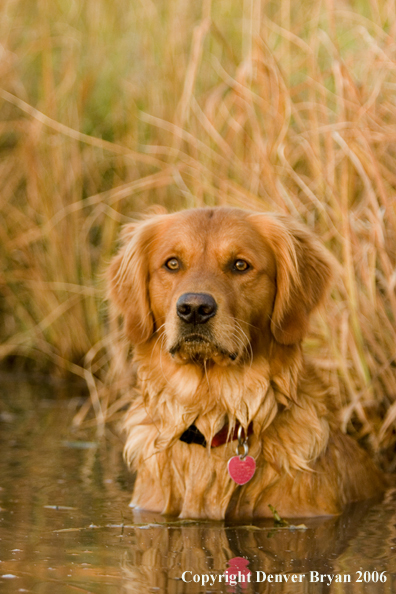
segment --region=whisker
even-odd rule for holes
[[[151,354],[149,364],[148,366],[150,370],[152,367],[152,358],[154,354],[156,347],[158,343],[165,335],[165,333],[161,333],[157,338],[151,350]],[[147,381],[151,378],[151,374],[145,377],[139,376],[139,371],[137,374],[138,379],[143,382],[143,381]],[[160,331],[165,325],[165,323],[160,326],[156,332],[156,333]]]
[[[170,383],[165,374],[163,369],[162,362],[162,356],[163,350],[161,347],[160,352],[160,367],[162,376],[168,385],[169,386],[172,388],[173,388],[172,384]],[[163,334],[161,338],[164,340],[165,338],[165,334]]]
[[[235,325],[235,330],[239,332],[246,339],[246,343],[243,344],[244,348],[247,349],[247,347],[250,351],[250,367],[252,366],[254,357],[253,354],[253,350],[250,339],[249,338],[240,325],[236,320]],[[237,338],[236,334],[235,335]]]

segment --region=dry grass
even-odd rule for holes
[[[288,212],[303,220],[320,235],[338,261],[339,280],[324,315],[316,318],[306,349],[321,353],[321,364],[342,397],[344,426],[369,440],[373,449],[390,451],[396,440],[396,199],[396,0],[274,2],[263,0],[194,3],[169,0],[112,3],[105,0],[38,2],[7,0],[2,7],[0,59],[0,188],[0,249],[1,359],[16,354],[33,359],[39,367],[66,370],[85,378],[89,386],[97,420],[116,415],[124,399],[115,397],[116,371],[126,363],[128,347],[115,357],[110,348],[117,330],[110,330],[106,318],[101,275],[114,249],[120,225],[155,203],[171,209],[207,204],[230,204],[255,209]],[[76,421],[81,422],[89,410],[86,406]]]

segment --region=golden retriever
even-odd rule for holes
[[[313,366],[304,360],[301,343],[307,331],[310,314],[324,298],[332,276],[330,260],[324,248],[307,229],[289,217],[220,207],[188,210],[172,214],[157,215],[124,228],[123,245],[109,268],[109,297],[124,320],[124,332],[134,346],[134,359],[138,368],[138,384],[127,415],[125,457],[137,472],[132,505],[142,509],[189,518],[221,519],[271,516],[269,503],[285,518],[339,514],[347,502],[375,497],[384,490],[384,479],[364,450],[339,430],[332,390],[321,382]],[[232,458],[257,465],[254,475],[243,485],[234,482],[228,462]]]

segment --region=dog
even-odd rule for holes
[[[157,214],[123,229],[122,247],[109,266],[109,297],[117,314],[123,315],[125,335],[134,346],[134,361],[138,370],[138,380],[125,421],[126,439],[125,458],[137,473],[131,505],[141,509],[195,519],[239,519],[271,516],[270,504],[284,517],[322,516],[340,514],[346,503],[376,497],[385,490],[385,479],[366,452],[340,430],[332,390],[320,378],[313,365],[304,359],[301,342],[308,329],[309,316],[325,298],[332,278],[331,259],[323,246],[305,227],[290,217],[223,207],[191,209],[171,214]]]

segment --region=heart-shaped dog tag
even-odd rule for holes
[[[237,484],[242,485],[248,482],[254,475],[256,467],[256,462],[251,456],[247,456],[242,458],[238,455],[231,458],[228,462],[228,471],[230,476]]]

